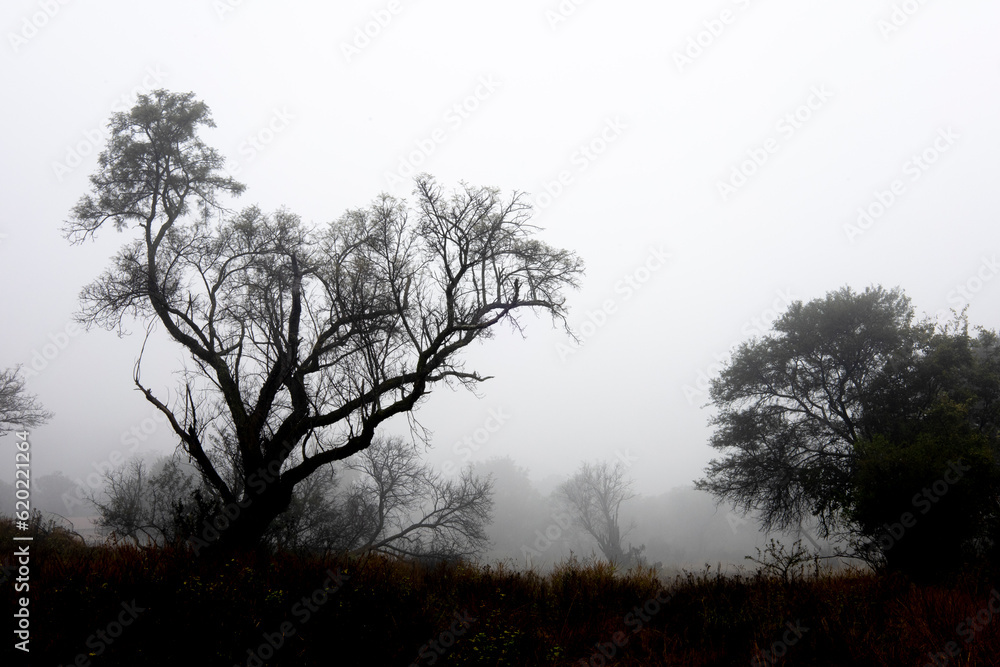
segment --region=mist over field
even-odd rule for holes
[[[185,636],[193,656],[223,664],[482,664],[988,664],[1000,647],[1000,279],[997,181],[1000,176],[1000,5],[910,1],[656,3],[640,0],[282,2],[195,0],[159,3],[8,0],[0,11],[0,248],[0,588],[11,602],[16,656],[52,664],[177,664]]]

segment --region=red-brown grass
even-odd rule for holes
[[[604,563],[570,560],[546,575],[505,565],[419,564],[377,556],[357,558],[248,553],[210,561],[184,549],[82,546],[78,541],[43,535],[32,543],[30,569],[31,665],[71,665],[79,653],[93,665],[402,665],[541,665],[924,665],[951,642],[962,652],[947,665],[995,665],[1000,654],[1000,618],[991,618],[967,641],[959,625],[987,606],[994,583],[986,571],[969,573],[947,585],[915,584],[903,578],[866,573],[826,574],[785,582],[760,575],[726,576],[708,569],[662,581],[649,569],[621,572]],[[94,633],[108,628],[132,601],[144,611],[109,644]],[[16,567],[10,522],[0,522],[0,561]],[[305,620],[294,605],[313,595],[327,599]],[[20,595],[7,580],[2,588],[11,610]],[[269,637],[281,648],[260,651]],[[252,656],[270,655],[258,664]]]

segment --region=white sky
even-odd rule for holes
[[[584,347],[567,356],[558,349],[570,341],[545,320],[528,320],[526,339],[504,331],[468,353],[469,367],[494,377],[475,395],[436,390],[417,415],[435,434],[432,461],[464,463],[453,443],[485,434],[491,409],[509,415],[472,458],[511,455],[536,478],[569,473],[582,461],[628,453],[641,492],[657,493],[700,477],[710,457],[707,394],[689,395],[732,346],[764,328],[789,299],[810,300],[846,284],[902,286],[922,312],[967,305],[973,323],[1000,327],[996,182],[1000,155],[1000,5],[992,2],[725,0],[686,4],[602,0],[534,2],[264,2],[260,0],[68,3],[7,0],[0,11],[0,86],[7,102],[0,107],[0,367],[42,365],[29,386],[57,416],[33,434],[35,475],[59,470],[82,477],[115,452],[169,451],[173,442],[162,425],[140,441],[122,437],[154,414],[131,386],[131,369],[143,341],[97,330],[59,339],[77,306],[78,290],[101,272],[126,237],[108,231],[95,243],[73,248],[60,235],[61,223],[87,186],[103,141],[95,139],[112,111],[131,107],[136,89],[192,91],[212,108],[218,127],[204,137],[230,159],[249,188],[236,205],[284,206],[317,225],[370,202],[382,189],[408,196],[411,184],[391,177],[416,149],[420,167],[448,186],[460,181],[533,193],[545,241],[577,251],[588,263],[584,287],[571,295],[571,324],[584,335]],[[144,375],[165,392],[185,359],[179,347],[159,338],[147,353]],[[889,205],[881,217],[847,235],[861,207],[878,211],[878,192]],[[655,272],[643,268],[654,250],[671,255]],[[552,199],[537,198],[561,178],[562,191]],[[372,38],[353,44],[372,18]],[[645,281],[637,291],[627,287],[625,277]],[[724,197],[719,183],[740,184]],[[926,151],[932,165],[912,162]]]

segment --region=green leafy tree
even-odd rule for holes
[[[928,322],[915,322],[909,299],[898,289],[872,287],[858,294],[847,287],[808,303],[794,302],[766,336],[742,344],[710,389],[717,411],[711,445],[726,455],[713,461],[698,486],[742,510],[758,513],[765,529],[788,530],[810,515],[818,516],[824,537],[836,532],[852,536],[856,554],[906,569],[922,550],[916,545],[932,540],[951,512],[972,511],[973,521],[954,524],[949,539],[971,542],[996,512],[989,480],[996,465],[983,453],[994,450],[997,407],[996,340],[989,332],[972,340],[963,326],[939,328]],[[911,534],[927,536],[896,542],[889,551],[878,547],[880,536],[924,484],[943,474],[948,456],[963,456],[976,467],[967,479],[967,492],[951,494],[949,508]],[[895,461],[891,484],[885,481],[890,461]],[[955,400],[968,408],[955,409]]]
[[[930,412],[892,440],[881,436],[856,443],[857,458],[847,515],[857,528],[853,551],[873,564],[923,577],[956,570],[967,560],[976,557],[990,537],[989,529],[1000,486],[989,440],[970,422],[968,408],[943,396]]]
[[[199,129],[214,126],[207,105],[188,95],[160,90],[140,97],[133,110],[112,115],[110,140],[91,179],[92,192],[80,199],[64,229],[69,240],[80,243],[108,225],[133,235],[106,272],[82,291],[82,322],[120,330],[130,317],[157,324],[190,354],[193,364],[173,402],[160,397],[142,383],[138,363],[133,381],[149,402],[162,412],[207,483],[234,517],[218,543],[226,549],[256,546],[273,520],[290,505],[295,487],[322,468],[368,448],[382,423],[411,412],[433,387],[447,382],[473,385],[488,378],[464,368],[460,352],[472,342],[490,337],[498,324],[518,325],[519,312],[542,311],[565,323],[564,290],[577,286],[583,265],[574,253],[550,247],[536,238],[528,205],[518,193],[506,198],[496,189],[464,185],[448,194],[427,175],[416,179],[414,207],[387,195],[324,226],[307,226],[287,210],[268,215],[253,206],[233,215],[223,210],[222,197],[240,194],[244,187],[222,173],[223,157],[200,140]]]

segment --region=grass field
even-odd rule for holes
[[[546,575],[500,566],[414,564],[377,556],[362,559],[299,557],[289,554],[248,554],[213,562],[185,550],[87,547],[56,530],[32,542],[28,593],[16,593],[17,562],[11,522],[0,522],[0,559],[6,567],[2,590],[11,611],[21,595],[30,596],[31,665],[441,665],[926,665],[938,653],[937,665],[997,665],[1000,654],[1000,618],[992,618],[1000,603],[990,575],[983,570],[939,585],[914,584],[902,578],[861,573],[812,576],[786,582],[761,575],[726,576],[709,569],[662,580],[651,570],[617,572],[603,563],[569,561]]]

